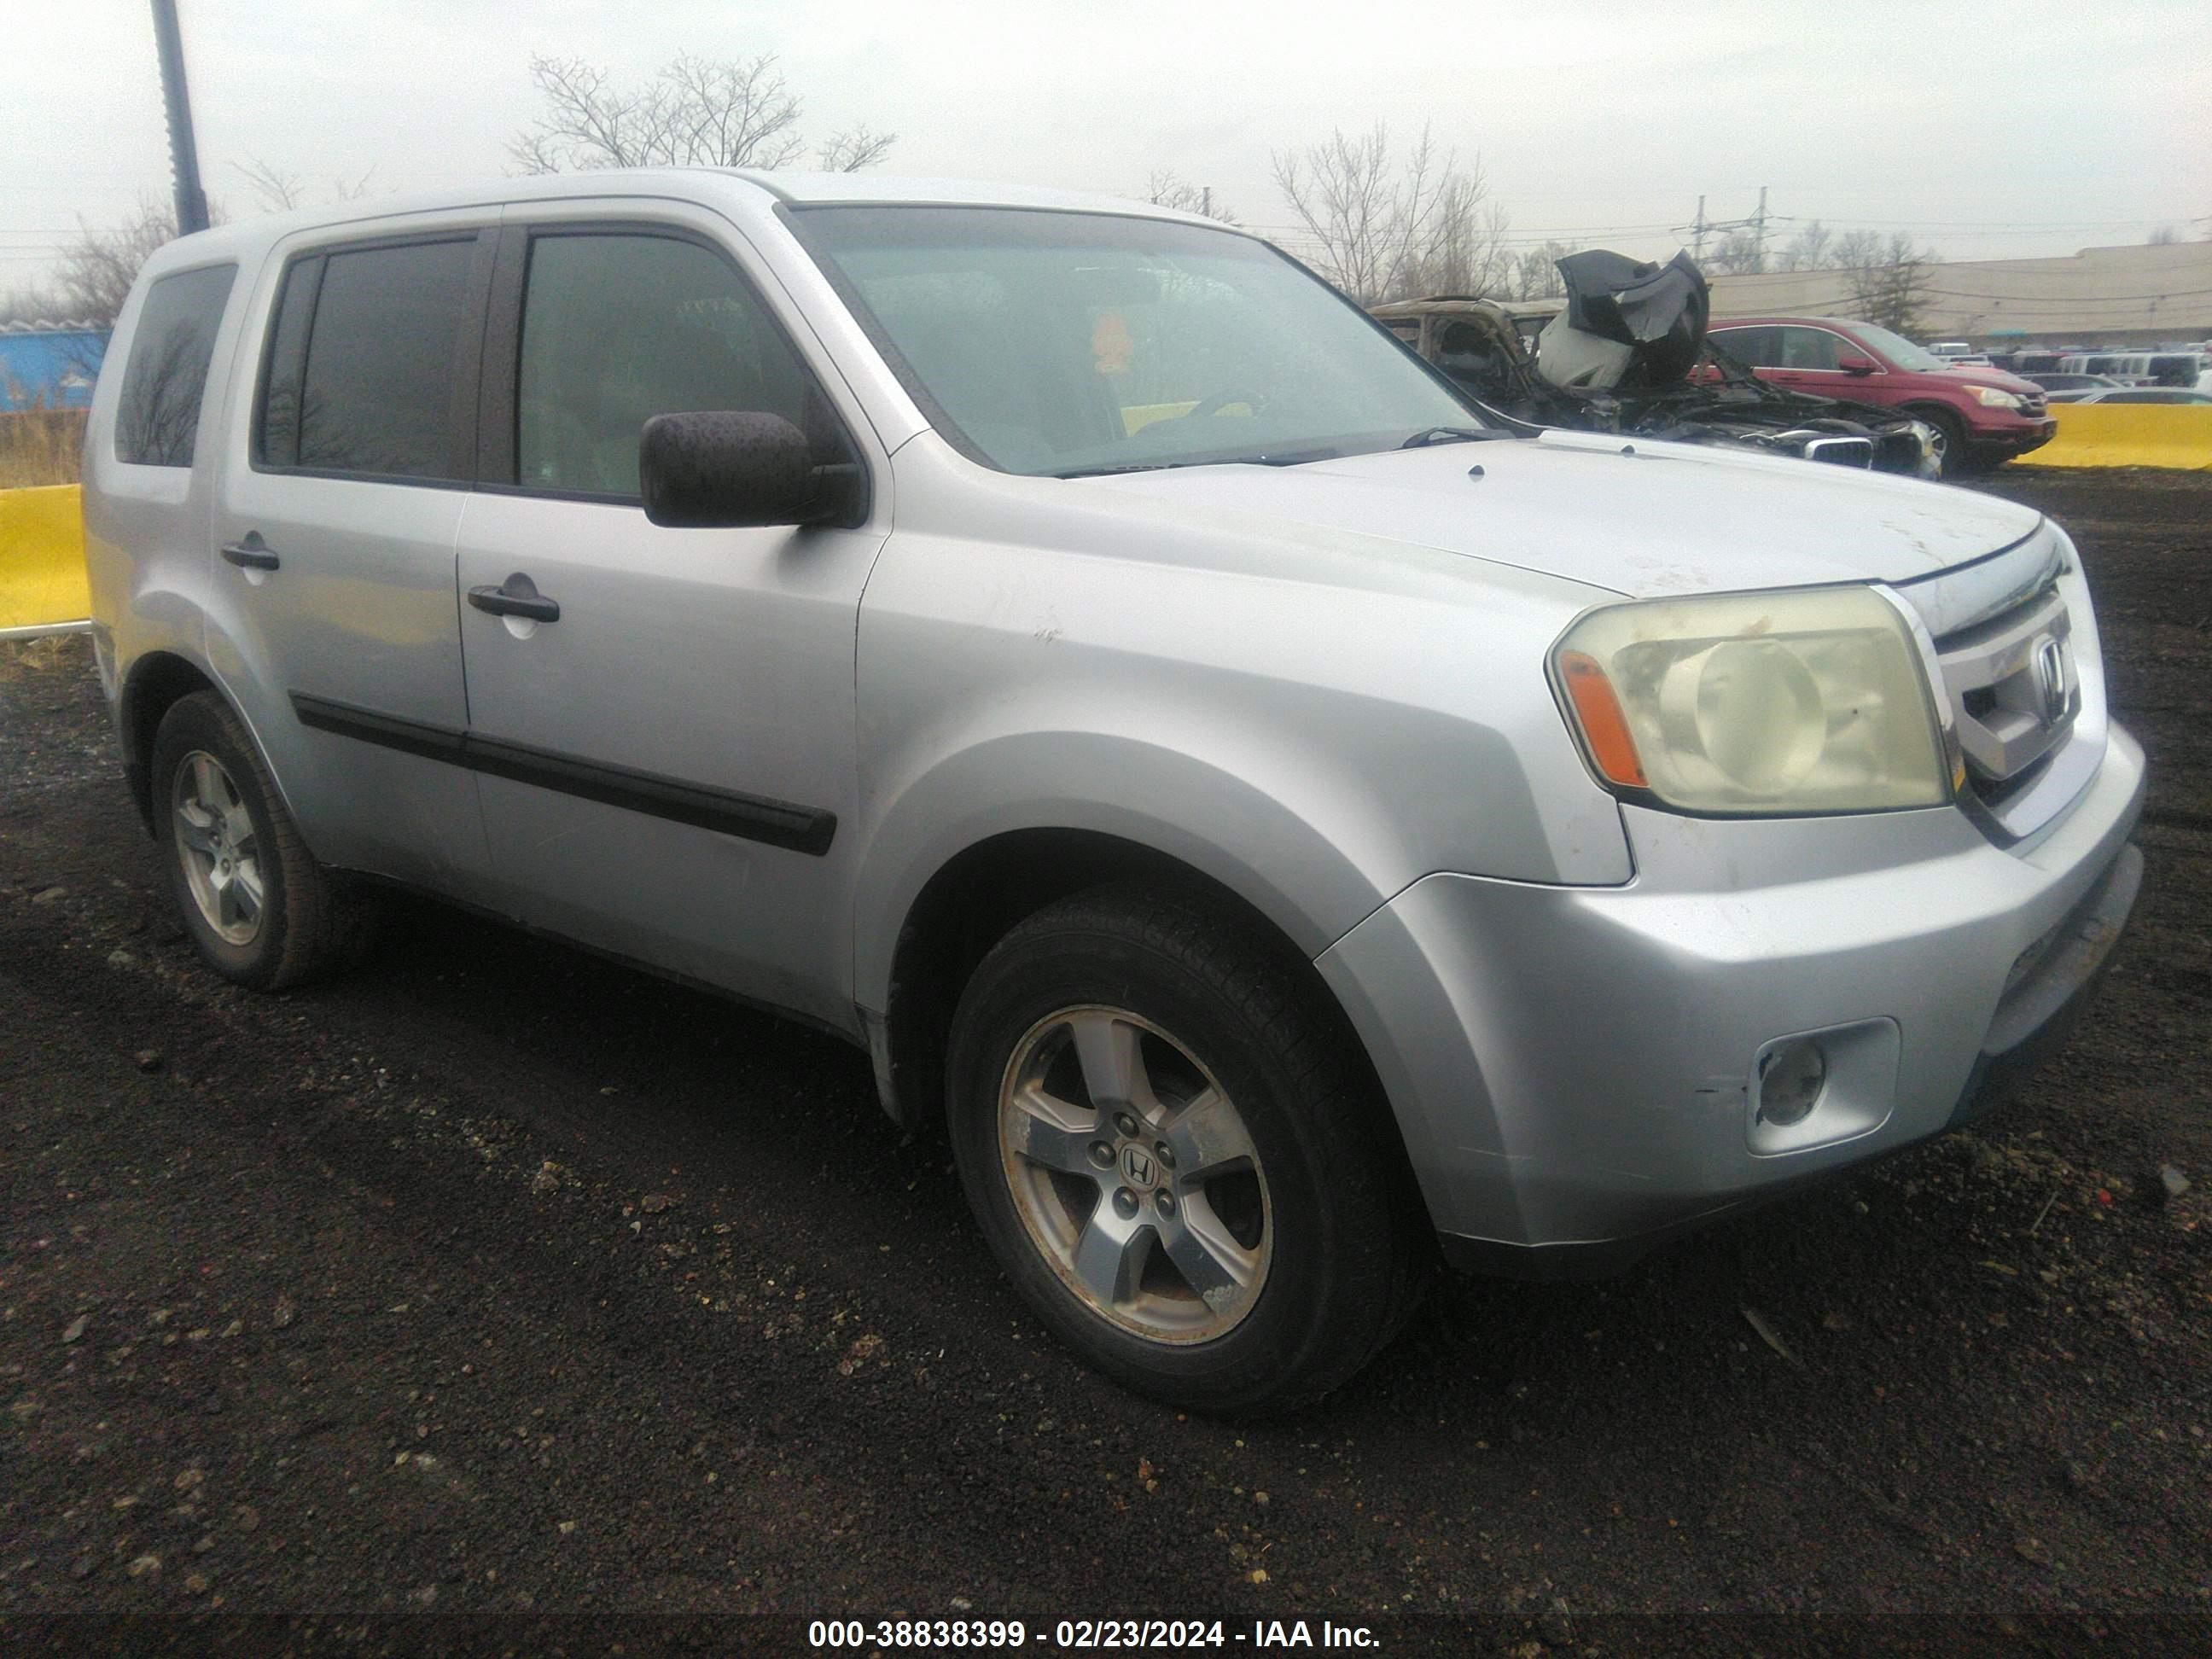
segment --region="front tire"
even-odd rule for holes
[[[1092,1364],[1138,1392],[1202,1412],[1291,1408],[1317,1398],[1353,1375],[1394,1333],[1413,1305],[1425,1256],[1414,1200],[1375,1083],[1343,1019],[1302,963],[1225,904],[1201,894],[1125,884],[1058,902],[1015,927],[982,961],[960,999],[949,1060],[949,1121],[963,1186],[994,1252],[1020,1294],[1060,1338]]]
[[[234,711],[216,693],[205,690],[180,699],[164,714],[153,744],[151,774],[154,822],[183,923],[203,959],[225,977],[257,989],[273,990],[297,984],[356,957],[367,942],[373,916],[363,896],[315,863],[286,811],[257,747]]]
[[[1939,480],[1948,481],[1969,475],[1974,469],[1968,452],[1965,425],[1956,415],[1944,409],[1923,408],[1907,411],[1930,427],[1936,435]]]

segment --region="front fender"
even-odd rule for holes
[[[1081,830],[1114,836],[1177,861],[1237,894],[1268,919],[1310,959],[1392,896],[1376,851],[1389,835],[1373,801],[1342,798],[1318,815],[1205,757],[1123,733],[1059,730],[997,733],[942,757],[901,789],[871,829],[855,887],[855,994],[860,1006],[877,1012],[887,1007],[894,955],[903,921],[931,878],[964,852],[1004,834],[1037,830]]]

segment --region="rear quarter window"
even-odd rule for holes
[[[134,331],[119,400],[114,440],[116,458],[125,464],[191,467],[214,343],[236,275],[236,265],[225,264],[159,278],[149,287]]]

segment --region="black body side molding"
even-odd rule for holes
[[[836,816],[829,811],[698,785],[653,774],[483,737],[462,730],[407,720],[295,691],[289,697],[298,720],[308,727],[690,825],[816,856],[826,854],[836,830]]]

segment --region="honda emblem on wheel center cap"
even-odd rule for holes
[[[1152,1155],[1140,1147],[1132,1146],[1125,1149],[1121,1160],[1121,1171],[1130,1185],[1139,1189],[1149,1190],[1156,1184],[1158,1174],[1158,1168]]]

